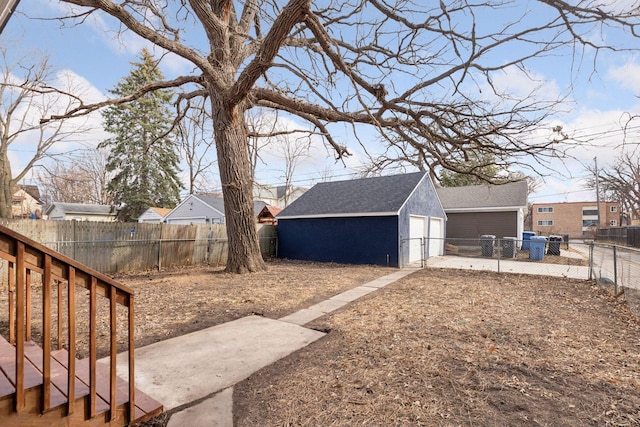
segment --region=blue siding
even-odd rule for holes
[[[371,264],[398,267],[398,218],[394,216],[384,217],[313,218],[301,219],[280,219],[278,225],[278,253],[280,257],[284,258],[353,264]]]

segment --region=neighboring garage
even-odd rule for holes
[[[499,238],[506,237],[515,237],[520,241],[524,226],[524,219],[527,209],[527,195],[528,187],[526,181],[521,181],[499,185],[487,185],[437,188],[437,191],[444,209],[447,215],[447,239],[455,244],[455,239],[478,239],[483,235],[494,235]]]
[[[284,258],[357,264],[373,264],[400,267],[429,257],[443,255],[446,216],[438,198],[435,188],[427,173],[419,172],[409,174],[368,178],[317,184],[277,215],[278,225],[278,255]]]

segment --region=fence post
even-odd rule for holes
[[[162,244],[162,237],[161,235],[158,241],[158,271],[161,271],[161,266],[162,250],[161,252]]]
[[[589,278],[587,279],[592,280],[593,278],[593,272],[594,264],[593,266],[594,258],[594,244],[592,241],[589,245]]]
[[[614,295],[618,296],[617,275],[617,245],[613,245],[613,257],[614,277]]]
[[[496,251],[498,254],[498,273],[500,273],[500,249],[502,249],[502,239],[496,239],[496,241],[498,244],[497,248],[496,246]]]

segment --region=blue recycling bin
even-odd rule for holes
[[[530,250],[530,240],[532,236],[535,236],[535,232],[529,231],[523,231],[522,236],[522,244],[521,249],[524,250]]]
[[[530,253],[530,260],[543,260],[544,258],[545,251],[547,240],[547,238],[542,236],[533,236],[529,239]]]

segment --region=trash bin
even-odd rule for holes
[[[529,247],[531,236],[535,236],[535,232],[529,231],[524,231],[522,234],[522,244],[521,249],[524,250],[530,250],[530,245]]]
[[[547,238],[542,236],[531,236],[529,241],[530,245],[530,260],[543,260],[546,246]]]
[[[560,255],[560,245],[562,241],[562,236],[555,235],[551,235],[550,237],[549,235],[549,241],[547,249],[547,255]]]
[[[515,258],[517,251],[517,238],[513,237],[503,237],[502,240],[503,256],[506,258]]]
[[[492,257],[494,248],[495,235],[483,235],[480,237],[481,243],[481,248],[482,256],[488,257]]]
[[[564,248],[567,249],[569,249],[569,236],[568,234],[564,234],[563,237]]]

